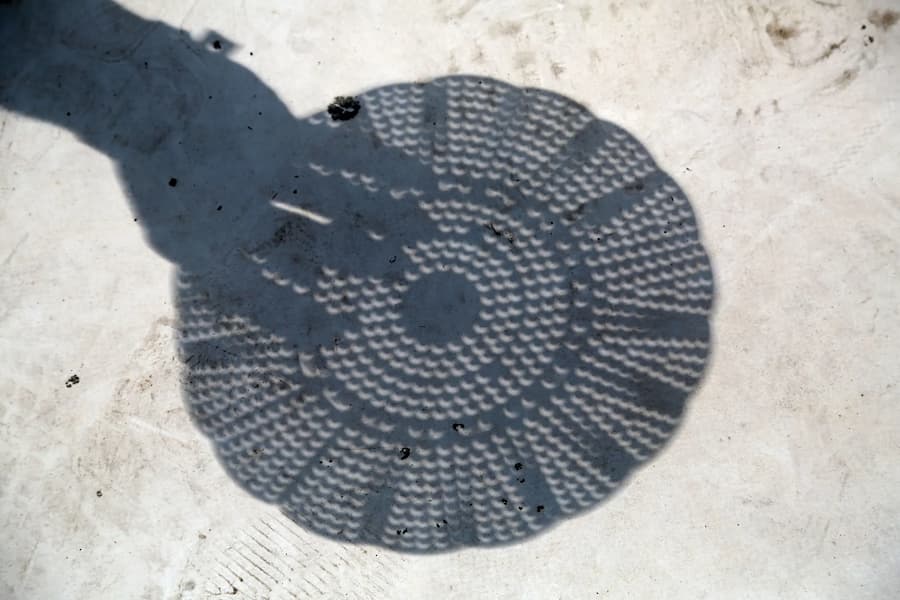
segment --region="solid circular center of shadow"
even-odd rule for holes
[[[440,345],[453,341],[471,330],[481,308],[478,291],[464,276],[453,273],[437,272],[420,278],[412,282],[403,297],[401,309],[408,331],[421,342]]]

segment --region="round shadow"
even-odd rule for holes
[[[375,88],[356,97],[340,96],[316,114],[299,120],[269,86],[231,57],[237,46],[213,31],[200,41],[162,22],[146,20],[113,2],[27,3],[4,13],[0,26],[12,41],[0,47],[0,107],[60,126],[111,159],[148,245],[177,268],[176,291],[186,406],[232,478],[252,495],[275,504],[302,526],[331,538],[421,553],[521,541],[603,501],[669,440],[708,360],[713,277],[690,204],[682,191],[632,135],[558,94],[469,75]]]
[[[266,200],[243,205],[233,192],[223,210],[235,215],[234,249],[210,262],[194,250],[167,251],[181,267],[178,285],[187,406],[199,427],[210,437],[226,470],[250,493],[278,505],[302,526],[328,537],[418,553],[520,541],[602,502],[639,465],[660,450],[674,431],[707,362],[713,278],[692,210],[683,192],[633,136],[558,94],[471,76],[453,76],[428,82],[381,87],[352,98],[355,114],[322,112],[300,121],[274,156],[285,164],[267,173]],[[224,203],[212,200],[208,211],[217,219]],[[225,239],[206,233],[219,248]]]
[[[459,343],[461,336],[471,332],[481,312],[480,294],[474,285],[478,279],[474,276],[468,277],[452,272],[446,272],[440,267],[438,272],[426,275],[410,282],[407,289],[401,298],[400,309],[404,314],[402,318],[415,326],[407,334],[421,343],[443,346],[453,342]]]

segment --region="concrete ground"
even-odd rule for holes
[[[170,0],[71,3],[25,0],[0,7],[0,389],[1,598],[900,598],[900,329],[900,21],[900,2],[878,1],[652,2],[437,1],[329,2]]]

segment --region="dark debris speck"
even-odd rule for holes
[[[347,121],[354,118],[361,111],[361,104],[356,98],[349,96],[338,96],[332,103],[328,105],[327,110],[333,120]]]

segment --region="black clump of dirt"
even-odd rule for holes
[[[76,374],[74,374],[66,380],[65,385],[68,389],[72,387],[80,382],[80,377]]]
[[[333,120],[346,121],[354,118],[361,111],[361,104],[356,98],[349,96],[338,96],[332,103],[328,105],[327,110]]]
[[[176,187],[178,182],[177,180],[178,179],[173,177],[169,179],[168,184],[171,187]]]

